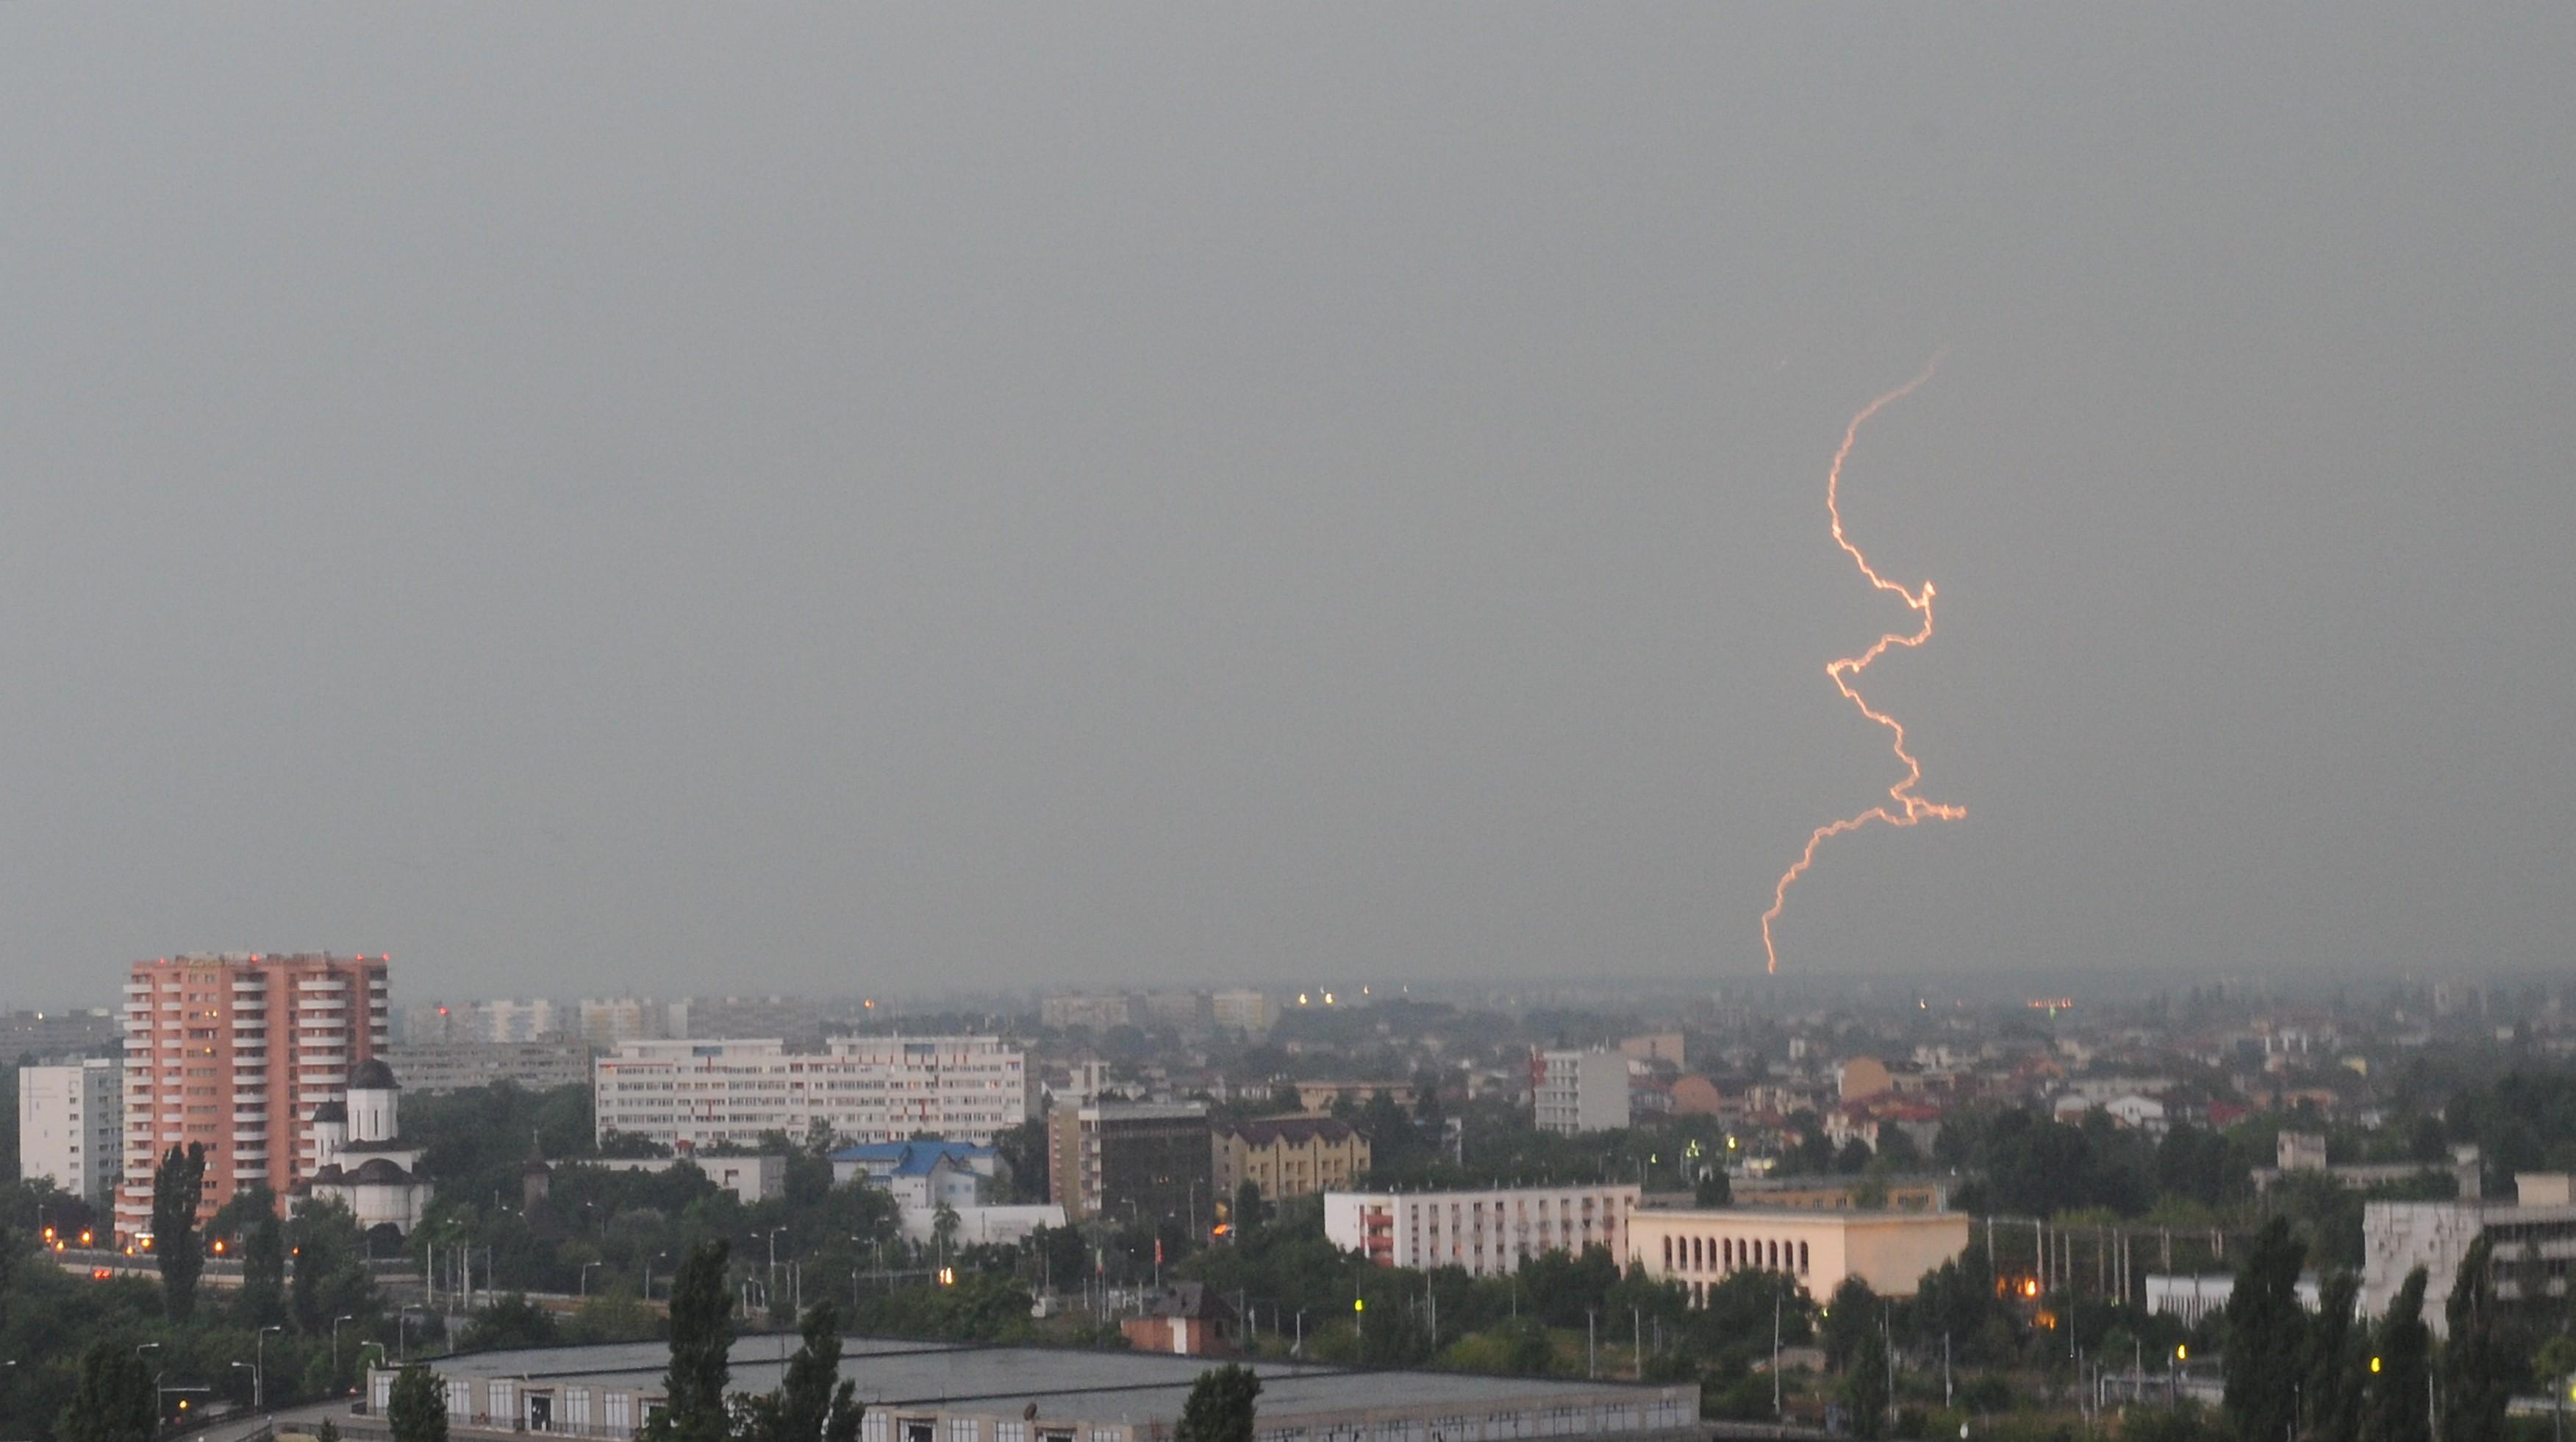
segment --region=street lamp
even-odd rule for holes
[[[255,1358],[252,1368],[254,1375],[254,1410],[264,1410],[264,1344],[266,1335],[273,1332],[282,1332],[282,1326],[273,1324],[260,1327],[255,1339]]]
[[[772,1296],[776,1287],[777,1275],[776,1243],[778,1236],[787,1229],[782,1226],[769,1229],[765,1236],[768,1253],[768,1264],[764,1282],[763,1299],[765,1307],[772,1305]]]
[[[163,1399],[161,1384],[166,1374],[166,1366],[155,1368],[156,1426],[157,1425]],[[136,1353],[139,1360],[146,1352],[160,1352],[164,1344],[157,1342],[148,1342],[137,1346]]]
[[[332,1374],[336,1385],[338,1375],[338,1360],[337,1338],[341,1324],[354,1319],[351,1315],[343,1314],[334,1318],[332,1324]]]
[[[580,1273],[580,1295],[586,1299],[587,1293],[587,1280],[589,1271],[593,1268],[604,1265],[600,1260],[582,1263]]]

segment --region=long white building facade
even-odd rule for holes
[[[780,1039],[628,1041],[594,1062],[596,1130],[602,1139],[612,1132],[635,1134],[675,1148],[753,1142],[763,1131],[782,1131],[799,1141],[819,1122],[844,1143],[898,1142],[922,1133],[989,1146],[997,1134],[1027,1120],[1029,1093],[1024,1050],[995,1036],[835,1037],[823,1053],[788,1052]]]
[[[1361,1252],[1372,1264],[1424,1270],[1454,1265],[1480,1277],[1516,1273],[1522,1262],[1556,1250],[1576,1255],[1597,1244],[1622,1261],[1628,1256],[1628,1228],[1639,1207],[1640,1190],[1635,1184],[1406,1193],[1327,1192],[1324,1207],[1325,1234],[1337,1247]]]

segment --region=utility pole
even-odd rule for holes
[[[1771,1372],[1774,1383],[1774,1402],[1775,1420],[1783,1416],[1780,1368],[1781,1332],[1780,1305],[1781,1299],[1775,1287],[1774,1302],[1774,1333],[1771,1352]]]
[[[1587,1307],[1587,1377],[1597,1379],[1597,1327],[1598,1309]]]
[[[1887,1397],[1885,1420],[1893,1421],[1896,1395],[1894,1380],[1894,1354],[1892,1344],[1891,1304],[1882,1304],[1882,1349],[1886,1361]]]
[[[1951,1333],[1945,1328],[1944,1336],[1943,1371],[1944,1393],[1944,1409],[1950,1409],[1952,1402]]]

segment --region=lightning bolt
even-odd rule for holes
[[[1776,974],[1779,965],[1773,926],[1784,913],[1790,887],[1814,865],[1820,846],[1831,837],[1858,830],[1874,821],[1907,828],[1927,820],[1954,821],[1966,818],[1966,807],[1929,801],[1913,793],[1922,776],[1922,765],[1907,749],[1905,727],[1890,716],[1871,707],[1852,682],[1892,646],[1917,648],[1932,637],[1935,588],[1928,578],[1917,591],[1881,576],[1847,535],[1838,505],[1840,476],[1862,426],[1884,408],[1905,397],[1931,379],[1946,352],[1936,353],[1917,376],[1870,402],[1852,418],[1828,469],[1826,494],[1831,536],[1875,588],[1898,596],[1920,619],[1912,634],[1888,632],[1861,654],[1830,661],[1825,670],[1837,688],[1865,717],[1890,731],[1892,751],[1906,773],[1887,793],[1894,806],[1883,804],[1815,828],[1798,859],[1777,880],[1773,904],[1760,916],[1769,972]]]

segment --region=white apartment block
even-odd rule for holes
[[[95,1059],[59,1065],[32,1065],[20,1069],[18,1104],[20,1176],[30,1180],[41,1178],[101,1209],[109,1206],[122,1171],[123,1086],[121,1061]]]
[[[1422,1270],[1455,1265],[1478,1277],[1515,1274],[1523,1262],[1556,1250],[1578,1255],[1593,1244],[1605,1247],[1616,1260],[1628,1257],[1628,1226],[1639,1205],[1640,1190],[1635,1184],[1406,1193],[1326,1193],[1323,1216],[1327,1238],[1342,1249],[1360,1251],[1374,1264]]]
[[[790,1053],[779,1039],[629,1041],[594,1063],[596,1125],[600,1137],[623,1131],[676,1147],[754,1142],[762,1132],[776,1130],[800,1141],[818,1120],[845,1144],[902,1141],[921,1133],[989,1146],[998,1133],[1027,1121],[1029,1096],[1025,1055],[1019,1047],[992,1036],[832,1038],[825,1053]]]
[[[689,1036],[688,1003],[633,998],[587,999],[578,1002],[575,1013],[578,1036],[596,1049],[611,1050],[631,1041],[677,1039]]]
[[[2366,1201],[2363,1208],[2364,1256],[2359,1304],[2364,1316],[2383,1316],[2409,1273],[2420,1266],[2428,1273],[2422,1316],[2435,1338],[2447,1338],[2447,1307],[2468,1252],[2482,1234],[2491,1241],[2490,1275],[2498,1296],[2509,1301],[2530,1298],[2564,1299],[2570,1292],[2567,1258],[2576,1254],[2576,1179],[2565,1173],[2516,1173],[2516,1200],[2510,1204],[2477,1200],[2413,1202]]]
[[[1255,1036],[1266,1034],[1277,1021],[1277,1008],[1266,993],[1250,989],[1216,991],[1211,997],[1211,1023],[1218,1028],[1241,1030]]]
[[[568,1032],[573,1016],[549,998],[476,1000],[454,1004],[415,1005],[405,1010],[404,1039],[409,1044],[516,1044],[540,1041]]]
[[[1624,1054],[1609,1050],[1533,1049],[1531,1060],[1531,1079],[1536,1129],[1567,1136],[1581,1132],[1626,1128],[1630,1123],[1630,1062]]]
[[[556,1003],[548,999],[496,999],[483,1004],[487,1026],[483,1040],[498,1044],[528,1043],[556,1035],[566,1028]]]

